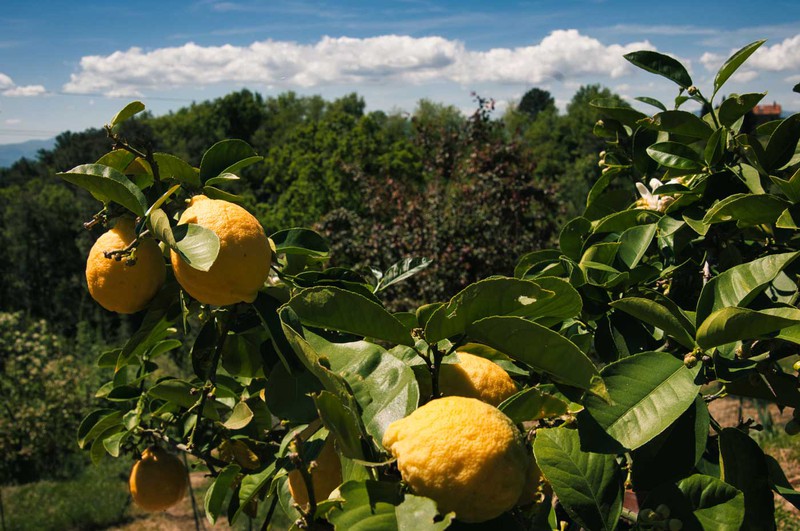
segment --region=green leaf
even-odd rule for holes
[[[95,162],[97,164],[111,167],[122,173],[124,173],[131,163],[136,159],[136,155],[124,149],[116,149],[105,154]]]
[[[720,123],[725,126],[729,127],[733,127],[736,122],[751,110],[766,96],[766,92],[762,93],[748,93],[740,95],[733,94],[724,100],[717,111]]]
[[[316,409],[311,395],[322,390],[320,382],[309,370],[299,370],[289,373],[282,363],[278,363],[270,373],[265,392],[266,403],[271,413],[281,419],[299,423],[310,422],[317,417]]]
[[[517,278],[524,278],[531,270],[531,269],[540,264],[550,264],[557,261],[562,254],[560,250],[547,249],[528,253],[520,257],[514,271],[514,276]]]
[[[736,221],[739,227],[751,226],[774,223],[779,218],[783,211],[791,205],[782,198],[773,195],[763,194],[757,195],[749,194],[734,194],[713,205],[707,212],[702,222],[707,225],[731,221]]]
[[[238,430],[247,426],[254,417],[254,413],[245,402],[237,402],[229,418],[223,423],[225,427],[231,430]]]
[[[652,224],[640,225],[631,227],[624,231],[619,240],[621,245],[618,250],[618,255],[625,265],[630,269],[636,267],[652,242],[657,232],[657,224],[651,223]]]
[[[392,265],[382,276],[374,290],[376,293],[383,290],[392,285],[411,277],[429,266],[432,262],[429,258],[406,258]]]
[[[332,509],[328,518],[334,526],[335,531],[395,531],[399,530],[396,514],[396,507],[401,504],[403,498],[399,483],[382,482],[370,480],[364,481],[349,481],[343,484],[340,488],[341,497],[345,500],[341,507]]]
[[[113,128],[137,114],[145,110],[145,105],[139,101],[134,101],[129,103],[113,117],[109,125],[109,126]]]
[[[537,312],[538,316],[533,316],[529,318],[545,326],[552,326],[562,321],[576,316],[580,314],[583,306],[583,300],[577,290],[566,280],[555,277],[539,277],[534,280],[543,290],[553,292],[554,296],[541,301],[537,306]]]
[[[367,431],[380,446],[385,431],[391,423],[405,417],[415,410],[419,401],[419,389],[413,370],[403,362],[387,353],[385,349],[373,343],[362,341],[343,343],[332,343],[317,335],[307,331],[306,339],[316,351],[323,352],[330,364],[330,369],[344,378],[350,386],[354,396],[362,409],[361,417]]]
[[[510,418],[515,424],[560,416],[566,414],[568,410],[568,404],[562,400],[552,395],[545,393],[534,387],[530,387],[511,396],[497,407]]]
[[[573,343],[559,334],[541,325],[520,317],[510,316],[497,316],[484,318],[467,327],[468,336],[505,354],[532,367],[535,371],[547,373],[560,382],[586,390],[601,396],[605,396],[605,387],[597,369],[588,357]]]
[[[313,326],[384,340],[392,343],[413,346],[414,341],[404,326],[382,306],[356,293],[333,287],[322,286],[301,290],[287,304],[293,309],[303,322]]]
[[[253,474],[247,474],[242,477],[239,490],[239,507],[231,522],[233,524],[237,523],[240,515],[253,499],[271,482],[275,475],[275,461],[262,470]]]
[[[95,439],[103,433],[113,427],[118,425],[122,425],[123,412],[109,409],[98,409],[87,415],[82,421],[78,429],[77,436],[78,445],[81,449],[85,448],[87,444]]]
[[[733,306],[746,306],[760,293],[790,264],[799,256],[800,252],[770,255],[733,267],[709,280],[703,288],[697,302],[696,315],[697,322],[702,322],[712,313],[723,308]]]
[[[743,47],[734,54],[724,63],[715,76],[714,85],[713,97],[736,70],[766,41],[764,40],[758,40]]]
[[[608,434],[626,448],[634,450],[642,446],[657,436],[681,416],[694,401],[700,388],[694,383],[694,374],[684,366],[682,361],[665,352],[646,352],[630,356],[606,366],[600,372],[610,397],[610,403],[593,396],[588,396],[585,401],[586,410]]]
[[[694,172],[702,170],[703,166],[703,161],[701,156],[691,148],[683,144],[670,141],[659,142],[649,146],[646,150],[650,157],[664,167],[690,172]]]
[[[676,110],[671,110],[659,113],[650,118],[643,119],[640,124],[645,127],[678,135],[705,140],[709,138],[713,131],[710,125],[695,114],[689,112]]]
[[[609,117],[627,126],[632,127],[640,120],[647,118],[646,115],[628,106],[620,106],[619,100],[611,99],[598,99],[590,102],[591,106],[599,110],[601,115]]]
[[[791,160],[795,153],[800,139],[800,113],[790,116],[782,121],[777,127],[770,137],[765,149],[765,158],[764,163],[765,169],[769,172],[779,169],[785,165]]]
[[[687,89],[693,84],[691,78],[683,65],[675,59],[657,52],[644,50],[630,53],[622,56],[636,66],[652,73],[660,75],[676,83],[682,88]]]
[[[532,318],[540,315],[540,304],[553,297],[554,293],[543,289],[536,282],[512,278],[494,277],[471,284],[452,298],[450,302],[434,311],[425,326],[425,339],[431,344],[463,333],[470,324],[485,317],[501,315],[512,315]]]
[[[191,354],[192,367],[196,376],[204,383],[215,369],[212,363],[217,345],[219,336],[218,332],[216,319],[211,318],[202,326],[192,347]]]
[[[633,98],[638,101],[642,102],[657,108],[663,111],[667,111],[667,107],[662,103],[660,101],[653,98],[641,96]]]
[[[178,225],[171,230],[174,237],[176,250],[187,264],[193,268],[202,271],[209,271],[218,256],[220,247],[220,241],[217,235],[209,229],[192,223]]]
[[[239,204],[244,202],[244,197],[230,193],[215,187],[206,185],[202,187],[203,194],[212,199],[221,200]]]
[[[205,182],[209,179],[216,177],[224,173],[234,173],[243,167],[262,160],[247,142],[237,139],[227,139],[216,143],[204,153],[201,162],[199,175],[201,182]]]
[[[197,392],[193,392],[194,387],[187,382],[177,379],[167,379],[158,383],[149,389],[147,393],[149,397],[165,400],[176,404],[184,409],[188,409],[197,404],[201,395]],[[214,404],[207,400],[203,410],[204,416],[213,420],[220,420],[219,414]]]
[[[720,161],[725,151],[728,137],[725,128],[719,128],[714,131],[708,140],[703,154],[705,162],[709,167],[714,166]]]
[[[635,317],[662,330],[667,334],[675,339],[685,347],[691,349],[695,346],[694,337],[694,328],[687,318],[680,311],[677,307],[671,308],[648,299],[637,297],[625,297],[625,298],[612,302],[611,306]]]
[[[294,228],[279,231],[273,234],[271,238],[275,244],[278,254],[296,254],[322,257],[327,256],[329,252],[329,248],[327,243],[323,237],[314,231],[302,228]]]
[[[360,436],[362,432],[359,422],[358,411],[350,407],[334,394],[327,391],[323,391],[313,397],[313,399],[323,424],[336,438],[339,448],[344,456],[353,459],[364,460],[365,458]]]
[[[768,476],[770,484],[773,490],[794,506],[795,508],[800,509],[800,493],[792,487],[780,465],[776,459],[769,455],[765,455],[768,471]]]
[[[138,216],[144,216],[147,209],[147,201],[141,190],[122,173],[110,167],[97,164],[87,164],[78,166],[66,172],[57,173],[58,176],[71,183],[86,189],[97,199],[107,204],[112,201],[121,205]]]
[[[585,239],[592,233],[592,223],[587,219],[583,217],[578,217],[571,220],[565,224],[559,236],[559,247],[564,254],[574,260],[579,260],[581,256],[583,246]]]
[[[450,512],[439,519],[436,503],[431,499],[410,494],[405,494],[403,502],[396,506],[395,511],[395,516],[397,520],[397,529],[411,531],[443,531],[449,527],[454,517],[454,513]]]
[[[192,188],[200,188],[199,170],[183,160],[173,155],[166,153],[154,153],[153,157],[159,169],[159,175],[162,180],[171,178]]]
[[[696,339],[698,344],[705,349],[741,340],[758,338],[773,333],[800,323],[800,310],[793,308],[775,308],[767,310],[759,311],[736,307],[727,307],[711,313],[702,323],[697,331]]]
[[[615,456],[582,451],[579,436],[577,430],[561,427],[537,430],[533,446],[536,462],[564,508],[577,523],[584,528],[594,530],[612,530],[616,529],[622,509],[623,495],[623,478]]]
[[[684,531],[702,531],[706,530],[723,531],[739,531],[742,527],[744,511],[744,501],[742,493],[732,486],[714,477],[699,474],[695,474],[674,484],[665,484],[651,491],[642,507],[654,509],[661,504],[667,505],[671,511],[670,517],[682,521]]]
[[[798,169],[791,177],[788,181],[771,175],[770,178],[781,190],[786,195],[788,199],[794,203],[800,202],[800,169]]]
[[[694,404],[663,432],[649,442],[632,452],[633,461],[631,471],[631,477],[635,491],[646,491],[651,490],[660,484],[679,480],[690,475],[706,450],[709,432],[710,418],[707,405],[702,397],[697,395]]]
[[[738,429],[732,428],[724,428],[720,434],[719,439],[720,462],[722,471],[721,479],[741,491],[744,495],[744,520],[742,525],[744,529],[756,529],[766,522],[774,522],[775,518],[773,497],[770,487],[767,464],[764,454],[756,441]]]
[[[204,505],[206,516],[211,525],[214,525],[222,510],[222,506],[230,490],[241,471],[241,466],[234,464],[230,464],[222,470],[205,493]]]

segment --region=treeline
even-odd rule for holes
[[[270,232],[293,226],[314,226],[328,236],[333,248],[333,263],[384,268],[407,255],[434,258],[434,265],[414,282],[399,286],[393,297],[398,308],[415,301],[440,299],[489,273],[510,273],[518,255],[542,246],[553,237],[559,218],[572,214],[600,170],[595,166],[599,142],[591,133],[597,117],[589,102],[598,98],[617,98],[606,89],[588,85],[578,91],[562,115],[547,92],[532,88],[517,107],[496,118],[492,101],[476,97],[476,111],[468,117],[453,107],[422,100],[411,115],[365,111],[365,101],[354,93],[334,101],[288,93],[269,98],[244,90],[157,117],[148,115],[127,123],[123,133],[132,143],[178,155],[197,165],[204,150],[220,139],[239,138],[251,143],[266,160],[245,170],[235,190]],[[93,328],[109,333],[125,323],[102,310],[87,297],[83,279],[84,259],[94,237],[81,227],[98,206],[91,197],[53,176],[57,172],[97,159],[111,147],[101,128],[59,135],[54,149],[41,151],[36,161],[23,159],[0,173],[0,311],[16,311],[47,320],[56,331],[74,335],[77,322],[88,321]]]

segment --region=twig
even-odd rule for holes
[[[191,478],[189,470],[188,460],[185,453],[183,453],[183,459],[185,467],[187,471],[187,477],[189,493],[192,506],[192,509],[195,526],[195,531],[200,531],[201,527],[200,521],[197,508],[197,504],[194,496],[194,492],[191,483]]]

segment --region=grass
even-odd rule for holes
[[[98,466],[89,466],[75,480],[58,482],[52,481],[42,481],[19,486],[1,488],[6,531],[34,530],[39,531],[85,530],[100,529],[124,521],[130,503],[130,499],[125,479],[128,472],[129,462],[121,460],[106,460]]]

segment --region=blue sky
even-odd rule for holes
[[[355,2],[204,0],[189,2],[25,1],[5,0],[0,15],[0,144],[55,136],[58,132],[103,126],[126,102],[140,98],[156,115],[245,87],[268,96],[289,90],[332,98],[355,91],[364,97],[369,109],[412,111],[421,97],[467,109],[472,108],[471,91],[497,99],[501,111],[534,86],[551,91],[562,109],[579,86],[597,82],[628,98],[645,95],[670,101],[676,91],[669,81],[632,68],[620,56],[636,49],[653,49],[676,56],[687,64],[696,84],[707,93],[717,67],[734,50],[761,37],[769,40],[722,92],[769,91],[766,101],[781,103],[785,109],[800,111],[800,96],[790,90],[800,79],[800,3],[795,0],[751,2],[725,1],[685,2],[535,0],[515,2],[439,1],[417,0]]]

